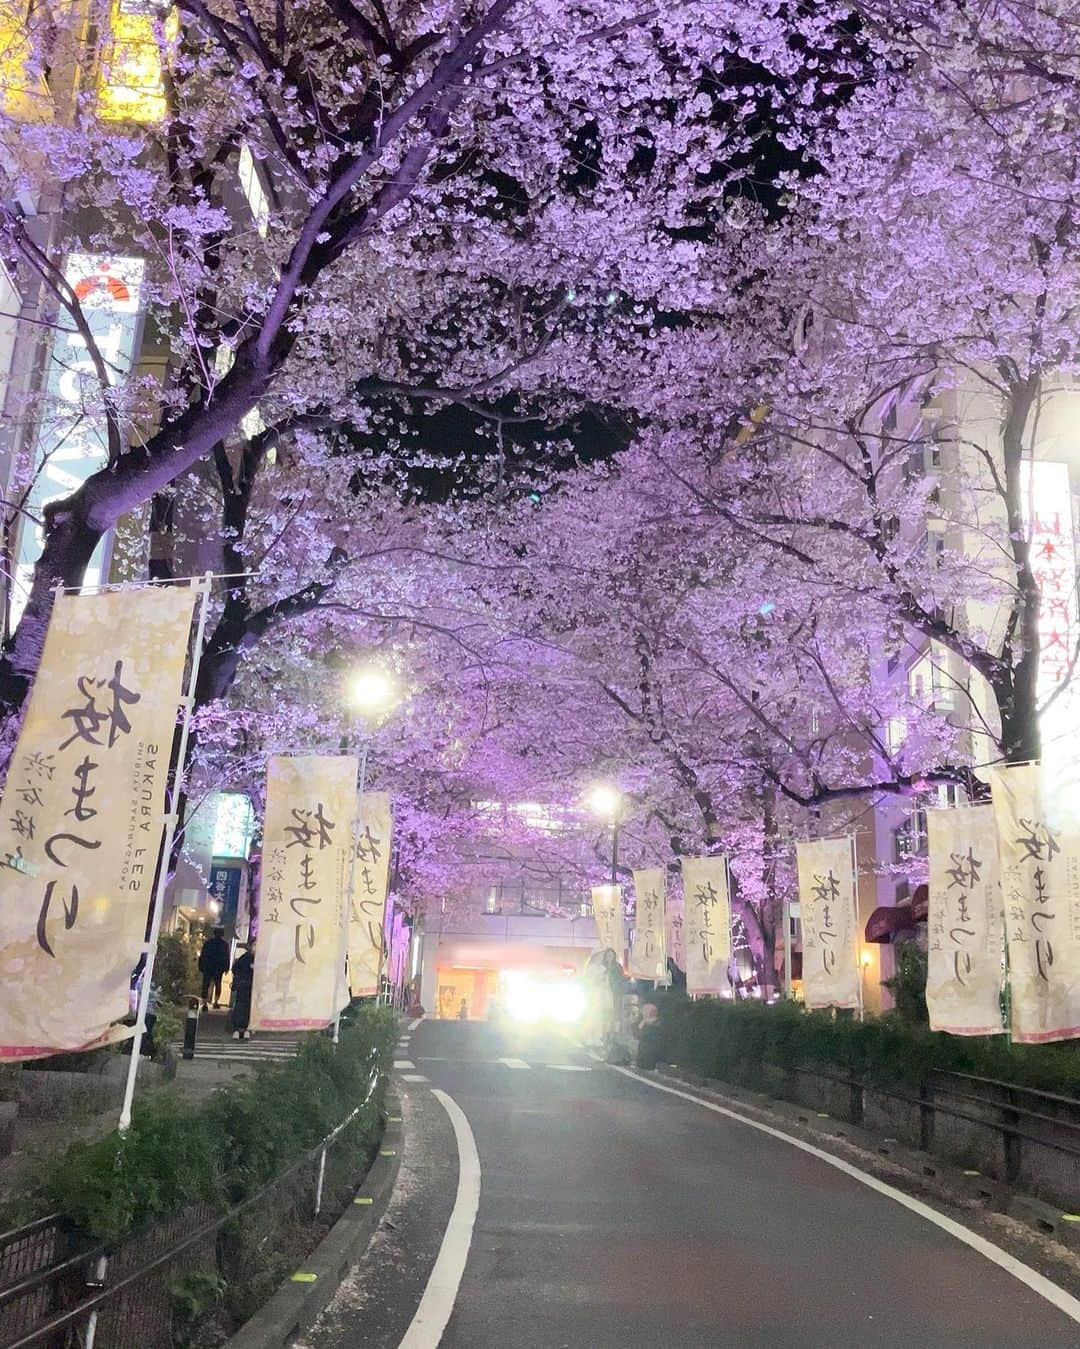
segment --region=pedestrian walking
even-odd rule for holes
[[[198,968],[202,978],[202,999],[203,1011],[208,1010],[211,990],[213,992],[213,1004],[215,1008],[220,1008],[222,979],[229,967],[229,947],[224,938],[224,929],[219,926],[212,929],[212,934],[203,944],[198,959]]]
[[[254,943],[249,942],[243,945],[241,954],[233,964],[232,971],[233,1004],[232,1013],[233,1038],[239,1040],[250,1039],[249,1021],[250,1022],[254,964]]]

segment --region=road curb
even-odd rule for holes
[[[336,1223],[295,1272],[225,1345],[222,1349],[266,1349],[287,1345],[312,1325],[330,1301],[341,1282],[369,1245],[390,1203],[399,1171],[403,1142],[403,1127],[398,1100],[388,1098],[386,1106],[388,1117],[379,1151],[357,1194]]]
[[[635,1071],[668,1085],[697,1092],[704,1099],[742,1111],[762,1122],[785,1125],[797,1137],[801,1132],[819,1144],[832,1141],[886,1161],[920,1187],[932,1183],[950,1197],[984,1210],[1006,1214],[1074,1253],[1080,1253],[1080,1216],[1061,1213],[1061,1208],[1016,1191],[1003,1182],[922,1151],[843,1120],[763,1093],[753,1092],[665,1065],[664,1070]]]

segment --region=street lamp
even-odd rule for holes
[[[619,814],[622,798],[618,788],[612,784],[603,782],[593,785],[588,794],[587,801],[590,808],[595,814],[610,821],[612,830],[612,847],[611,884],[617,886]]]
[[[363,797],[365,791],[371,730],[383,715],[391,711],[398,698],[398,686],[392,674],[379,665],[368,665],[355,670],[347,680],[346,699],[350,714],[349,729],[355,723],[360,729],[359,741],[360,761],[349,869],[347,900],[342,916],[342,947],[344,951],[353,909],[357,852],[363,815]],[[335,978],[335,1015],[332,1038],[335,1045],[339,1042],[342,969],[340,963]]]

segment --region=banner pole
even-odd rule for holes
[[[865,1018],[864,983],[864,968],[861,957],[862,953],[862,941],[859,932],[859,899],[856,836],[852,834],[849,838],[851,850],[853,894],[853,902],[856,931],[855,951],[857,963],[858,1017],[861,1023]]]
[[[782,900],[782,912],[784,951],[784,990],[785,998],[790,1001],[793,997],[792,976],[792,944],[791,921],[791,900],[785,896]]]
[[[346,901],[343,906],[339,956],[335,968],[335,986],[334,1001],[335,1011],[332,1034],[332,1044],[337,1045],[340,1040],[342,982],[343,968],[347,953],[349,926],[352,920],[355,883],[356,861],[362,822],[362,804],[365,791],[369,741],[366,734],[361,742],[359,775],[350,852],[350,859]]]
[[[152,983],[158,938],[161,925],[165,891],[168,880],[168,867],[177,826],[177,814],[186,772],[186,759],[194,697],[201,661],[208,614],[213,573],[207,572],[196,584],[200,599],[199,614],[186,694],[180,702],[183,709],[175,775],[171,792],[168,796],[157,881],[151,911],[151,924],[146,946],[146,958],[141,980],[131,1052],[118,1128],[123,1135],[130,1127],[133,1102]]]

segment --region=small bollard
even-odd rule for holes
[[[192,1000],[186,1014],[184,1028],[184,1037],[182,1055],[183,1060],[193,1060],[195,1056],[195,1049],[199,1016],[199,1010],[197,1000]]]

